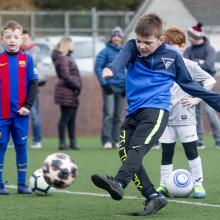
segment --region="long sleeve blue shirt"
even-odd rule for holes
[[[129,63],[130,63],[126,77],[126,93],[128,104],[127,115],[135,114],[140,108],[154,108],[163,109],[169,111],[169,106],[171,95],[170,90],[173,85],[174,81],[187,93],[193,96],[201,98],[205,101],[217,111],[220,111],[220,95],[212,91],[208,91],[196,82],[193,81],[187,69],[180,53],[175,49],[167,44],[163,44],[159,47],[158,47],[154,53],[146,57],[141,57],[136,46],[135,39],[129,40],[109,67],[115,75],[119,69],[125,67]]]

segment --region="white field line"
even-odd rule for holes
[[[53,192],[60,193],[75,195],[89,196],[102,197],[111,197],[107,194],[100,193],[82,192],[76,192],[65,190],[61,190],[53,189]],[[220,208],[220,204],[214,204],[198,202],[194,202],[182,200],[169,199],[167,200],[171,203],[176,203],[188,205],[200,206],[209,207]],[[126,199],[139,200],[143,200],[143,198],[140,198],[132,196],[125,196],[122,198]],[[13,185],[7,185],[8,188],[11,188],[16,189],[17,187]]]

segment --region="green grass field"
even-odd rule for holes
[[[95,187],[90,180],[90,177],[93,173],[114,175],[120,165],[117,149],[108,151],[101,148],[99,138],[95,137],[81,137],[78,141],[81,147],[80,151],[64,151],[76,160],[79,168],[79,173],[76,182],[63,191],[55,192],[48,196],[24,195],[18,195],[15,188],[16,184],[15,154],[13,149],[8,149],[5,160],[5,173],[4,178],[8,186],[9,196],[1,196],[0,201],[0,220],[70,220],[85,220],[83,219],[96,220],[119,219],[119,220],[151,218],[155,220],[174,220],[191,219],[195,220],[212,219],[220,219],[220,162],[220,150],[213,147],[213,140],[208,134],[205,139],[207,147],[199,152],[203,162],[204,178],[204,185],[208,196],[202,200],[196,200],[192,198],[178,199],[171,198],[168,205],[153,216],[147,217],[134,217],[126,215],[130,212],[141,210],[143,209],[143,200],[140,194],[131,182],[125,191],[125,198],[120,201],[114,201],[103,191]],[[45,138],[43,142],[43,149],[29,149],[29,170],[28,175],[30,176],[32,172],[41,167],[42,163],[46,156],[57,151],[57,140],[54,138]],[[159,169],[161,157],[161,150],[151,150],[145,158],[144,163],[154,184],[158,187],[159,179]],[[174,161],[175,168],[189,168],[182,148],[178,143],[176,150]]]

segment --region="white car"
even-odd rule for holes
[[[93,39],[92,37],[84,36],[71,36],[74,42],[74,52],[72,55],[79,69],[81,74],[84,75],[90,74],[94,72],[94,61],[96,56],[99,52],[99,51],[105,47],[104,39],[103,41],[99,38],[97,38],[95,42],[95,46],[93,49]],[[55,74],[54,67],[50,67],[53,66],[51,58],[51,54],[53,49],[55,48],[59,41],[62,37],[60,36],[55,36],[51,37],[39,38],[34,41],[34,43],[39,47],[41,51],[41,55],[43,56],[43,61],[42,65],[45,66],[45,70],[43,72],[47,71],[49,73],[45,75],[49,75],[53,74],[52,70]]]

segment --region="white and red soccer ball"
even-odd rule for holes
[[[44,178],[48,185],[49,185],[56,188],[65,188],[69,186],[75,181],[78,171],[78,167],[74,160],[68,155],[61,153],[55,153],[50,155],[48,155],[43,164],[43,174]]]

